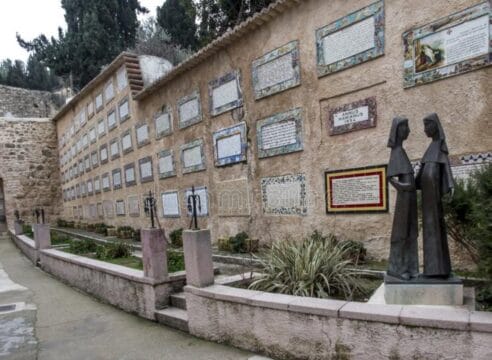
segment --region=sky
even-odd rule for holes
[[[28,53],[18,45],[16,38],[17,31],[24,40],[31,40],[42,33],[49,37],[58,35],[58,27],[65,29],[64,11],[61,7],[61,0],[1,0],[0,7],[0,61],[6,58],[17,59],[27,61]],[[140,4],[149,9],[150,13],[145,16],[151,15],[155,17],[155,10],[157,6],[161,6],[164,0],[140,0]]]

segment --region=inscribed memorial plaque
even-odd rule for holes
[[[144,123],[145,124],[139,124],[135,126],[136,130],[137,145],[139,146],[139,147],[149,143],[150,142],[149,137],[149,132],[148,125]]]
[[[172,113],[170,108],[166,106],[165,106],[162,112],[156,114],[154,117],[155,126],[156,138],[159,138],[168,135],[172,133]]]
[[[96,111],[100,112],[99,111],[103,108],[103,97],[102,93],[100,93],[96,95],[95,101]]]
[[[152,163],[152,159],[150,156],[139,160],[140,176],[142,184],[144,182],[152,181],[153,179]]]
[[[193,93],[180,99],[178,102],[179,124],[180,129],[190,126],[201,121],[202,120],[200,99],[198,90],[195,90]]]
[[[102,178],[102,187],[103,191],[109,191],[110,189],[110,181],[109,176],[106,172],[106,174],[103,174],[101,180]]]
[[[111,110],[108,114],[107,117],[108,131],[113,129],[116,128],[116,114],[115,110]]]
[[[252,73],[255,96],[257,100],[262,98],[285,90],[296,86],[300,84],[299,47],[299,43],[297,40],[289,43],[268,53],[252,62]]]
[[[203,147],[203,139],[199,139],[183,145],[180,147],[181,155],[181,161],[183,169],[183,174],[198,171],[205,169],[205,157]]]
[[[404,44],[404,88],[423,84],[488,66],[492,63],[490,40],[490,35],[492,31],[492,26],[490,22],[491,14],[491,6],[489,1],[477,5],[420,27],[409,30],[403,34]]]
[[[120,189],[122,186],[121,175],[121,171],[120,169],[116,169],[112,171],[113,186],[113,190]]]
[[[140,215],[140,210],[139,205],[140,203],[139,196],[135,195],[131,196],[128,196],[128,210],[129,216],[136,217]]]
[[[250,204],[248,186],[248,179],[237,179],[235,180],[216,182],[216,190],[218,206],[218,216],[226,217],[233,216],[250,216]]]
[[[303,216],[307,214],[306,187],[305,176],[304,174],[297,174],[295,175],[290,175],[262,178],[261,181],[261,190],[264,214],[271,215],[301,215]]]
[[[163,211],[163,217],[179,217],[180,215],[178,192],[176,191],[169,191],[161,194],[162,203]]]
[[[316,31],[317,55],[317,65],[318,78],[334,72],[342,70],[383,55],[384,53],[384,1],[379,1],[344,17]]]
[[[365,99],[334,108],[330,108],[328,112],[329,120],[329,135],[336,135],[352,131],[359,130],[376,126],[377,114],[376,100],[375,97],[371,97]]]
[[[127,132],[122,135],[122,141],[121,139],[123,153],[125,154],[131,151],[132,151],[132,142],[131,131],[130,128]]]
[[[125,177],[125,183],[127,187],[130,186],[134,185],[136,184],[135,167],[133,163],[125,165],[124,169]]]
[[[106,85],[104,89],[104,96],[106,103],[106,104],[111,101],[114,97],[114,88],[112,80],[106,84]]]
[[[212,116],[215,116],[243,105],[242,92],[240,86],[240,71],[235,70],[219,78],[209,82],[209,107]]]
[[[350,213],[373,212],[388,212],[388,193],[386,173],[387,168],[385,164],[384,166],[375,166],[363,168],[332,171],[325,172],[326,198],[326,209],[327,213]]]
[[[242,122],[237,125],[214,132],[213,136],[215,163],[216,166],[223,166],[240,162],[245,161],[247,156],[246,123]]]
[[[201,210],[197,209],[197,215],[200,216],[207,216],[208,214],[208,197],[207,188],[205,187],[195,187],[195,195],[198,195],[200,199],[201,209]],[[184,200],[186,205],[188,202],[188,198],[192,193],[192,189],[190,188],[185,191],[185,195]],[[190,216],[192,215],[191,211],[187,209],[187,215]]]
[[[130,117],[129,108],[129,104],[128,99],[124,99],[119,105],[119,115],[120,123],[124,122],[126,120]]]
[[[99,137],[103,136],[106,132],[105,124],[105,120],[104,119],[100,119],[98,122],[97,128],[98,136]]]
[[[104,216],[107,218],[113,218],[114,216],[114,206],[112,201],[108,200],[104,200],[103,202],[103,206]]]
[[[277,155],[290,153],[303,150],[302,127],[302,110],[299,108],[283,113],[277,114],[273,116],[257,121],[257,139],[258,153],[259,158],[263,158]]]
[[[159,151],[158,158],[159,175],[160,179],[169,177],[177,175],[176,174],[175,170],[173,150],[164,150],[160,152]]]
[[[126,69],[125,65],[123,65],[118,71],[116,76],[118,92],[124,89],[128,84]]]
[[[117,200],[116,203],[116,215],[119,216],[124,216],[125,214],[125,204],[124,200]]]

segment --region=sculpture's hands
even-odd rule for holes
[[[415,185],[411,183],[407,183],[398,181],[395,177],[390,177],[389,180],[390,183],[394,186],[397,191],[411,191],[415,190]]]
[[[452,199],[454,196],[455,191],[454,187],[451,187],[450,190],[449,195]]]

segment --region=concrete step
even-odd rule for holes
[[[174,307],[168,307],[168,308],[156,311],[155,314],[157,322],[173,328],[178,329],[185,332],[189,332],[188,325],[188,315],[186,310],[181,309]]]
[[[171,295],[170,297],[171,303],[172,306],[181,309],[186,310],[186,299],[184,291],[179,293],[176,293]]]

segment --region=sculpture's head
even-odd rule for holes
[[[407,139],[410,133],[410,130],[408,124],[408,119],[405,117],[396,116],[398,117],[393,118],[390,134],[388,141],[388,147],[392,148],[396,146],[400,142],[398,141],[403,141]]]
[[[432,113],[423,118],[424,126],[424,130],[425,134],[429,137],[438,139],[443,140],[445,139],[444,133],[441,126],[439,119],[436,113]]]

